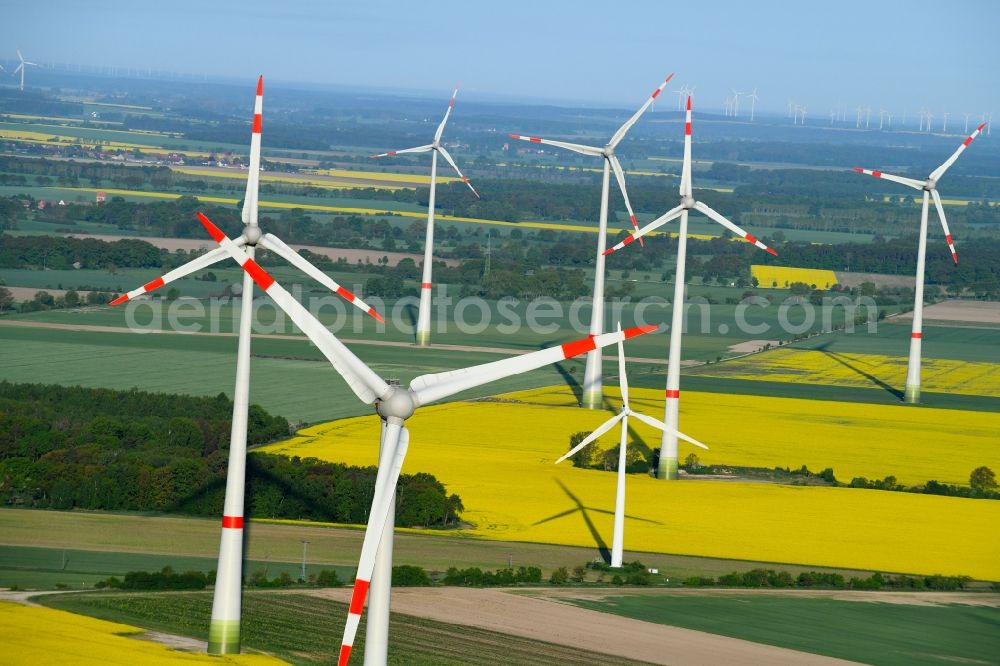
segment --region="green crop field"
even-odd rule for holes
[[[589,609],[809,652],[878,665],[938,665],[947,663],[994,664],[1000,652],[1000,608],[959,605],[911,605],[904,603],[855,602],[830,599],[755,595],[669,595],[617,596],[599,600],[569,599],[565,601]]]
[[[452,625],[393,613],[390,623],[391,640],[388,663],[409,666],[453,666],[475,665],[492,666],[499,663],[539,666],[558,664],[586,666],[607,662],[607,655],[526,639],[472,627]],[[246,592],[243,599],[242,647],[264,651],[297,664],[333,663],[337,654],[347,608],[346,604],[298,593]],[[44,605],[124,623],[206,639],[212,601],[210,593],[150,594],[115,594],[53,595],[39,598]],[[361,620],[353,656],[359,660],[364,650],[365,619]],[[615,663],[630,666],[639,662],[615,659]]]
[[[0,545],[0,587],[16,586],[22,589],[52,589],[62,585],[71,588],[88,588],[98,581],[114,576],[121,578],[130,571],[158,571],[169,565],[177,572],[194,571],[208,572],[216,570],[216,557],[181,555],[170,553],[140,553],[93,550],[50,548]],[[247,560],[244,565],[248,575],[261,570],[271,579],[285,572],[297,580],[301,574],[301,561]],[[307,566],[307,575],[315,574],[321,569],[335,569],[342,580],[349,580],[355,571],[353,567],[337,565],[318,565]]]
[[[74,512],[0,508],[0,587],[10,581],[25,587],[52,588],[59,582],[75,585],[133,569],[158,569],[169,563],[178,571],[187,569],[172,562],[201,563],[189,567],[205,571],[215,569],[220,529],[218,519],[129,513]],[[547,574],[560,566],[571,568],[598,557],[597,548],[504,542],[464,537],[459,531],[431,534],[398,528],[394,540],[394,563],[418,565],[430,571],[444,572],[450,566],[476,567],[494,569],[510,566],[538,566]],[[301,561],[303,538],[310,541],[307,573],[319,567],[354,571],[364,532],[357,528],[303,522],[283,523],[252,520],[247,521],[247,571],[280,566]],[[757,562],[630,551],[626,551],[627,561],[637,559],[675,578],[699,575],[714,576],[761,567],[776,567]],[[845,576],[868,576],[871,572],[785,565],[779,566],[793,575],[809,570],[835,571]],[[68,548],[67,565],[63,570],[63,550]],[[82,570],[76,579],[70,576],[69,570]]]
[[[1000,358],[1000,328],[990,327],[944,326],[931,322],[923,325],[922,357],[984,362],[997,362]],[[892,356],[907,356],[912,327],[909,321],[895,323],[891,321],[880,321],[875,335],[838,333],[793,343],[791,347],[803,349],[820,349],[837,353],[877,354]]]

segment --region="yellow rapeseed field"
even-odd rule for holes
[[[907,357],[847,353],[781,348],[705,367],[698,370],[698,374],[737,379],[790,382],[808,382],[818,384],[875,388],[881,384],[896,387],[903,387],[907,369]],[[1000,364],[946,359],[923,358],[921,369],[921,383],[924,390],[975,395],[994,396],[1000,395]]]
[[[758,281],[760,288],[785,288],[792,283],[801,282],[810,285],[816,285],[817,288],[826,289],[838,283],[835,272],[829,270],[802,268],[784,267],[764,265],[751,265],[752,274]]]
[[[366,187],[362,185],[310,179],[305,177],[267,173],[260,173],[260,182],[274,182],[316,187],[330,189],[350,189]],[[171,166],[171,170],[177,173],[212,178],[220,178],[246,180],[247,176],[246,171],[240,170],[223,171],[214,168],[182,167]],[[377,189],[391,190],[406,189],[398,186],[377,186]]]
[[[628,478],[626,548],[634,550],[906,572],[963,574],[1000,580],[1000,502],[866,490],[698,480],[665,483],[640,474]],[[424,408],[408,423],[412,441],[403,472],[430,471],[460,496],[468,509],[463,517],[475,525],[466,535],[501,540],[592,546],[610,543],[615,481],[613,473],[575,469],[567,463],[553,465],[574,432],[592,430],[611,413],[582,411],[567,388],[557,387],[504,395],[505,402],[462,402]],[[1000,469],[1000,447],[995,446],[1000,414],[961,413],[961,432],[954,431],[960,413],[844,403],[693,393],[683,395],[681,429],[713,447],[708,453],[681,443],[681,458],[696,450],[702,461],[761,466],[833,467],[839,477],[896,475],[901,481],[966,481],[972,468],[984,464]],[[357,464],[374,464],[377,456],[378,420],[373,416],[339,420],[305,429],[291,440],[266,447],[268,452]],[[633,389],[632,406],[652,415],[663,414],[662,391]],[[654,448],[660,440],[651,428],[634,422],[632,439]],[[617,430],[601,439],[602,448],[616,445]]]
[[[287,663],[267,655],[242,655],[210,656],[206,654],[177,651],[158,643],[128,637],[143,632],[139,628],[52,609],[28,606],[0,601],[0,661],[9,666],[36,666],[40,664],[73,664],[99,666],[117,665],[128,666],[139,664],[151,666],[181,664],[239,664],[250,666]]]

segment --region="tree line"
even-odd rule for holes
[[[181,512],[195,515],[220,516],[224,497],[232,403],[224,394],[208,397],[0,382],[0,499],[8,506],[43,508]],[[360,467],[252,452],[248,457],[245,516],[358,523],[365,523],[374,489],[376,467]],[[464,507],[457,495],[447,493],[445,487],[430,474],[419,473],[400,476],[396,512],[400,526],[455,526]],[[256,404],[249,409],[248,446],[255,446],[289,436],[289,424],[283,417],[271,415]]]

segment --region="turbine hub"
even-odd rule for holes
[[[602,152],[606,157],[610,157],[614,156],[615,152],[615,148],[611,144],[607,144],[604,148]]]
[[[695,206],[695,201],[692,196],[687,195],[683,195],[680,200],[680,205],[686,209],[691,209]]]
[[[256,226],[246,225],[242,234],[248,246],[256,246],[262,235],[260,228]]]
[[[936,180],[929,178],[925,181],[923,187],[924,190],[929,192],[936,189]]]
[[[413,414],[416,408],[416,405],[410,391],[399,387],[392,387],[389,393],[384,397],[376,401],[375,407],[378,414],[384,419],[394,417],[404,421]]]

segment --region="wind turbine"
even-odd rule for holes
[[[940,195],[937,190],[937,183],[963,152],[982,131],[985,126],[984,122],[974,132],[970,134],[950,157],[932,172],[925,181],[892,175],[876,170],[871,170],[855,167],[854,171],[902,184],[923,192],[923,197],[918,245],[914,309],[904,400],[909,403],[918,403],[920,396],[923,298],[925,274],[925,261],[929,204],[932,197],[954,262],[958,264],[957,253],[947,223]]]
[[[943,133],[947,133],[947,128],[948,118],[950,114],[951,113],[947,111],[943,113],[943,124],[942,131]]]
[[[24,83],[26,66],[38,66],[38,64],[25,60],[19,49],[16,50],[19,60],[19,64],[12,74],[16,75],[20,71],[20,91],[24,91]]]
[[[432,261],[437,168],[437,159],[439,154],[446,160],[476,197],[481,198],[468,178],[464,176],[451,156],[441,143],[441,138],[453,107],[458,91],[456,86],[445,114],[436,130],[431,144],[379,154],[370,157],[377,158],[402,154],[431,152],[432,156],[428,211],[421,286],[416,335],[416,343],[420,346],[430,346],[432,293]]]
[[[756,86],[749,95],[749,99],[751,100],[751,112],[750,121],[753,122],[755,115],[755,105],[758,100],[757,91]]]
[[[220,547],[209,635],[208,651],[213,654],[239,653],[240,635],[246,445],[249,397],[250,353],[254,282],[250,275],[244,275],[241,302],[234,402]],[[376,311],[334,281],[272,234],[262,234],[258,224],[258,193],[262,122],[263,76],[258,79],[255,99],[251,138],[250,161],[244,205],[242,210],[243,234],[234,244],[245,249],[246,256],[253,257],[257,246],[266,249],[282,257],[316,280],[380,321],[381,317]],[[225,250],[217,248],[114,300],[110,304],[116,305],[157,289],[175,280],[212,265],[228,257]]]
[[[926,129],[928,132],[932,132],[932,121],[935,116],[929,111],[926,114]]]
[[[964,131],[967,133],[968,132],[969,118],[974,114],[968,113],[963,113],[965,120],[965,127]]]
[[[355,355],[263,269],[205,216],[199,212],[199,218],[212,237],[277,304],[322,352],[360,400],[373,406],[383,422],[380,457],[372,505],[370,510],[338,663],[345,666],[348,662],[368,592],[373,583],[379,583],[379,589],[372,589],[366,645],[366,657],[373,663],[385,663],[388,637],[388,599],[391,586],[391,566],[394,495],[397,481],[409,443],[409,434],[404,424],[420,407],[452,396],[463,391],[519,374],[655,330],[657,326],[644,326],[587,338],[526,354],[466,368],[419,376],[406,388],[390,385]]]
[[[600,335],[604,329],[604,292],[605,264],[610,172],[614,173],[633,227],[638,230],[637,219],[632,209],[625,185],[624,171],[614,151],[631,128],[663,90],[673,77],[672,72],[650,95],[646,102],[615,132],[607,144],[602,148],[514,134],[509,134],[511,138],[563,148],[581,154],[603,158],[603,174],[592,308],[590,326],[590,336]],[[583,407],[590,409],[600,409],[603,403],[602,380],[602,358],[599,352],[593,351],[587,355],[583,387]]]
[[[747,93],[737,91],[736,89],[731,89],[733,96],[733,117],[738,117],[739,103],[739,97]]]
[[[623,343],[618,341],[619,378],[622,401],[621,411],[598,427],[575,447],[555,461],[557,464],[572,456],[613,428],[616,423],[621,422],[621,430],[617,474],[617,484],[613,531],[613,538],[610,567],[617,568],[622,567],[623,551],[623,540],[625,509],[625,470],[627,463],[626,449],[629,417],[633,416],[644,423],[665,432],[670,431],[677,437],[705,449],[709,447],[694,439],[674,430],[661,421],[654,418],[631,410],[628,399],[628,388]],[[618,332],[623,332],[619,321]]]
[[[736,235],[773,255],[778,254],[755,237],[734,224],[713,209],[693,197],[691,158],[692,115],[690,97],[687,102],[682,173],[679,191],[681,200],[679,205],[607,250],[609,254],[630,244],[638,238],[679,217],[677,260],[671,323],[667,373],[665,415],[664,422],[672,429],[678,429],[680,355],[683,324],[685,281],[686,247],[688,232],[688,215],[690,210],[697,210]],[[662,437],[657,477],[667,479],[676,479],[678,474],[678,458],[677,437],[667,430]]]

